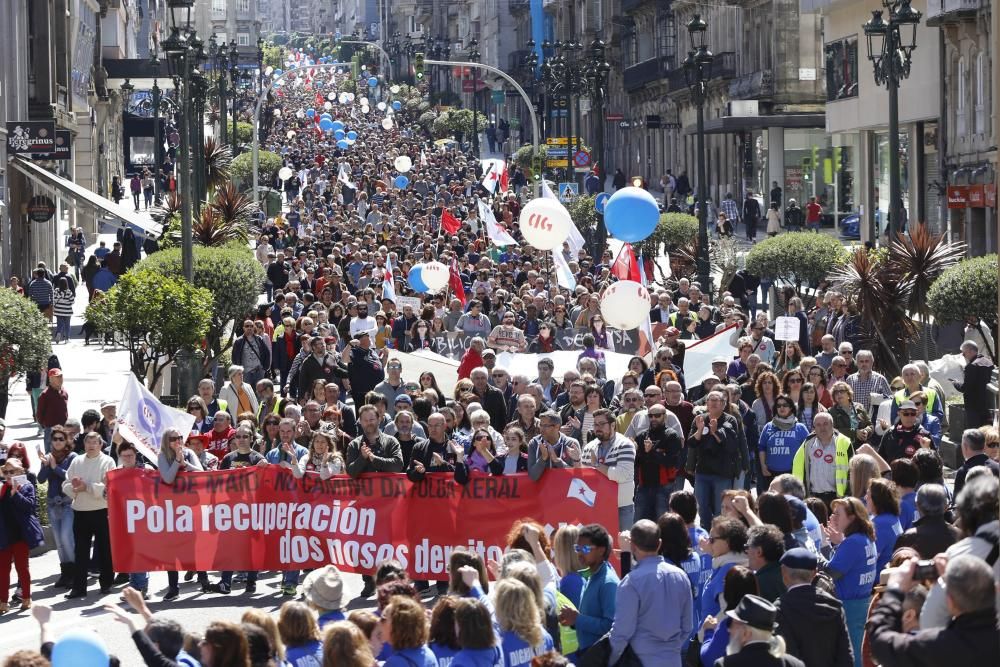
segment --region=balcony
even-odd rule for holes
[[[729,95],[732,99],[743,100],[750,100],[774,97],[774,81],[772,69],[757,71],[747,75],[737,78],[730,83]]]
[[[638,63],[625,69],[623,74],[624,82],[624,86],[627,92],[632,92],[648,84],[664,78],[667,72],[667,60],[665,56],[658,56]]]
[[[727,80],[735,78],[736,74],[736,52],[723,52],[716,53],[711,72],[710,81],[715,80]],[[687,82],[683,66],[667,71],[666,78],[671,92],[675,92],[687,88]]]
[[[530,0],[509,0],[508,8],[511,14],[516,14],[526,12],[530,9]]]
[[[521,72],[525,70],[525,61],[527,57],[531,55],[531,51],[526,49],[518,49],[509,53],[508,58],[508,66],[506,71],[509,73]]]
[[[626,14],[639,9],[643,5],[651,2],[651,0],[622,0],[621,6],[621,11]]]
[[[983,5],[988,4],[980,0],[927,0],[926,21],[928,26],[938,26],[945,23],[951,23],[973,18]]]

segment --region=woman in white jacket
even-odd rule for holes
[[[86,597],[88,572],[92,543],[98,564],[101,594],[110,593],[115,575],[112,562],[108,516],[108,507],[105,492],[107,474],[116,467],[114,460],[102,452],[103,443],[98,432],[89,432],[84,437],[84,455],[75,457],[67,470],[62,489],[64,493],[72,499],[74,540],[75,544],[75,568],[72,589],[65,595],[67,599]]]
[[[218,397],[220,401],[226,401],[226,410],[232,417],[234,423],[238,422],[239,415],[248,412],[257,415],[258,401],[253,387],[248,383],[244,382],[244,367],[237,365],[229,366],[228,375],[229,381],[221,390]]]

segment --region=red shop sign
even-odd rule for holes
[[[988,184],[984,186],[984,203],[985,207],[996,209],[997,201],[996,184]]]
[[[967,207],[969,186],[948,186],[947,190],[948,206],[949,209],[961,209]]]
[[[968,197],[968,203],[969,207],[982,208],[984,207],[984,192],[983,185],[974,185],[969,186]]]

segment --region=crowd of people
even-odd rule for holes
[[[127,583],[120,596],[135,613],[107,607],[130,631],[146,665],[318,665],[452,667],[595,665],[939,665],[946,655],[991,665],[1000,661],[996,600],[1000,440],[985,392],[992,364],[973,339],[962,345],[967,424],[953,490],[946,485],[940,451],[945,393],[919,364],[905,366],[898,377],[884,377],[857,336],[845,295],[827,289],[807,311],[799,295],[785,294],[782,306],[802,323],[799,341],[776,341],[768,313],[756,310],[757,283],[744,275],[717,299],[687,278],[655,289],[650,321],[667,325],[649,362],[636,355],[620,377],[607,377],[611,339],[600,311],[600,293],[612,280],[612,254],[562,248],[577,286],[564,287],[543,254],[522,243],[498,247],[486,235],[483,207],[516,239],[524,191],[486,191],[476,161],[456,147],[429,146],[403,113],[386,118],[376,104],[331,104],[330,111],[359,137],[345,149],[301,110],[325,105],[328,83],[302,80],[278,89],[266,144],[291,170],[283,213],[263,222],[255,251],[268,276],[261,307],[242,322],[223,384],[206,377],[182,407],[195,417],[192,433],[164,432],[157,461],[148,461],[115,431],[114,402],[71,419],[60,368],[47,370],[38,402],[46,438],[38,450],[0,439],[3,481],[0,498],[0,614],[11,611],[10,563],[17,572],[15,611],[33,607],[28,551],[40,542],[38,485],[42,482],[62,573],[55,583],[69,599],[86,598],[92,570],[103,595]],[[441,473],[464,485],[472,476],[526,474],[542,485],[550,468],[592,467],[617,485],[618,525],[563,526],[551,534],[528,517],[514,523],[499,563],[460,548],[452,552],[447,583],[414,582],[394,560],[365,575],[363,598],[375,597],[376,611],[345,611],[342,576],[335,566],[281,572],[278,618],[250,608],[239,624],[216,621],[197,634],[149,611],[150,577],[145,573],[116,573],[109,538],[105,477],[112,468],[156,466],[165,485],[198,472],[277,464],[298,476],[403,472],[414,484]],[[470,339],[453,386],[443,386],[433,372],[408,373],[400,353],[434,348],[433,332],[460,332]],[[258,572],[169,572],[163,601],[168,608],[193,578],[201,592],[229,596],[239,580],[246,595],[257,594]],[[704,378],[684,374],[686,345],[720,331],[733,331],[734,355],[716,357]],[[421,294],[406,281],[410,266],[435,259],[452,268],[449,293]],[[586,327],[575,369],[553,376],[557,331]],[[537,374],[511,373],[498,364],[497,351],[538,351]],[[48,635],[49,608],[35,604],[47,657],[59,651],[59,640]],[[413,166],[405,188],[393,186],[395,158],[406,155]],[[8,657],[6,666],[46,664],[32,651]],[[38,478],[29,472],[32,456],[42,457]],[[420,299],[397,308],[398,295]]]

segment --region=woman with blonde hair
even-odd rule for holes
[[[553,558],[556,568],[560,576],[558,583],[558,591],[568,598],[575,606],[579,606],[584,580],[580,572],[583,568],[578,555],[575,549],[579,532],[579,525],[564,524],[555,533],[552,546]]]
[[[871,480],[881,478],[878,462],[871,456],[867,454],[857,454],[850,460],[849,467],[849,479],[851,496],[860,500],[863,502],[867,494]]]
[[[294,600],[283,603],[280,609],[277,625],[281,639],[286,647],[286,662],[293,667],[309,667],[323,660],[323,645],[320,639],[320,634],[315,615],[305,602]]]
[[[496,585],[494,603],[497,623],[500,630],[500,642],[505,664],[511,667],[519,667],[531,664],[531,659],[554,648],[554,643],[551,637],[541,624],[541,614],[535,601],[535,596],[528,586],[516,579],[509,578],[500,580]]]
[[[271,645],[273,647],[275,655],[279,662],[283,663],[285,656],[285,651],[276,620],[272,616],[262,609],[248,608],[243,614],[240,620],[243,623],[255,625],[261,628],[268,637]]]
[[[336,621],[328,626],[324,632],[323,641],[323,667],[372,667],[376,663],[367,638],[360,628],[350,621]]]

